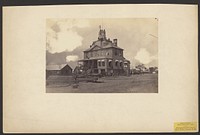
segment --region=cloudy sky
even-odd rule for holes
[[[46,24],[46,50],[47,48],[46,55],[46,64],[61,64],[68,63],[73,69],[76,65],[78,59],[83,59],[83,50],[88,49],[92,42],[98,39],[99,25],[101,25],[106,31],[106,36],[112,40],[117,37],[118,41],[118,46],[124,49],[124,57],[131,61],[131,68],[139,64],[145,64],[147,67],[152,66],[158,66],[158,20],[155,18],[144,18],[122,19],[108,19],[102,18],[100,19],[47,19]]]

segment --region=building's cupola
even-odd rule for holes
[[[100,28],[102,27],[100,26],[99,25],[100,30],[99,31],[98,40],[106,40],[106,32],[104,28],[104,30]]]

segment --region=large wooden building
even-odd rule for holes
[[[107,75],[129,75],[130,73],[130,61],[124,58],[123,53],[123,49],[118,46],[117,39],[113,39],[113,41],[106,37],[106,33],[105,29],[101,29],[101,27],[98,35],[98,39],[92,43],[88,49],[84,51],[84,59],[78,61],[82,63],[85,70],[89,70],[92,72],[90,73],[95,73]]]

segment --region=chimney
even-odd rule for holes
[[[113,39],[113,42],[116,47],[117,45],[117,39]]]

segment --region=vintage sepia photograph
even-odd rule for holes
[[[198,10],[198,5],[160,4],[68,4],[70,5],[12,6],[7,6],[3,7],[3,43],[3,87],[2,91],[3,113],[3,133],[9,133],[102,133],[150,133],[195,132],[199,131],[198,114]]]
[[[46,86],[46,93],[158,93],[158,18],[145,18],[111,19],[104,18],[96,19],[73,19],[47,19],[46,22]]]

